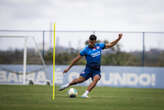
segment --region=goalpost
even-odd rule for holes
[[[26,80],[25,82],[26,78],[26,72],[27,58],[27,37],[24,37],[24,51],[23,64],[23,83],[25,86]]]
[[[0,41],[1,45],[1,48],[2,48],[4,52],[5,51],[9,50],[5,47],[5,44],[8,44],[9,45],[12,41],[6,39],[10,39],[13,38],[17,40],[17,42],[16,40],[17,44],[22,43],[22,42],[21,42],[23,38],[23,55],[22,57],[23,57],[22,61],[23,61],[22,63],[23,67],[21,72],[19,71],[15,71],[9,68],[4,67],[6,66],[1,66],[0,64],[0,69],[1,69],[8,72],[15,73],[21,75],[23,75],[23,79],[22,77],[23,81],[22,84],[25,85],[27,84],[26,79],[26,74],[32,73],[40,70],[43,69],[47,72],[46,68],[47,70],[47,68],[44,60],[40,52],[39,47],[34,37],[33,36],[29,36],[15,35],[0,35],[1,43]],[[35,50],[37,51],[38,55],[40,58],[41,62],[43,66],[43,68],[40,68],[36,70],[30,71],[32,72],[27,72],[27,53],[28,55],[27,49],[27,45],[29,38],[32,38],[32,40],[34,44]],[[14,48],[13,45],[9,48],[11,48],[9,52],[13,50],[11,49]],[[4,42],[5,41],[2,39],[8,40]],[[18,47],[16,48],[15,46],[16,49],[20,47]],[[1,53],[2,51],[0,48]]]
[[[23,84],[25,85],[26,72],[27,58],[27,39],[29,39],[25,36],[14,36],[4,35],[0,35],[0,38],[17,38],[22,39],[23,37],[24,41],[24,46],[23,59]]]

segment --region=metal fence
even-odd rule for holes
[[[128,52],[130,52],[134,54],[140,54],[141,65],[139,66],[144,66],[147,61],[149,56],[156,57],[155,61],[153,62],[157,62],[163,60],[162,56],[164,51],[164,43],[163,45],[164,39],[164,32],[139,32],[135,31],[137,32],[121,32],[124,34],[123,39],[119,42],[121,51]],[[106,40],[110,41],[115,40],[120,32],[121,31],[101,31],[95,30],[91,31],[83,30],[56,30],[56,47],[62,47],[78,49],[82,49],[85,45],[86,40],[88,39],[89,35],[93,33],[97,35],[99,40],[103,41]],[[42,52],[43,58],[45,54],[45,51],[50,50],[52,50],[53,46],[53,30],[0,30],[0,36],[10,35],[11,36],[32,36],[36,38],[39,45],[39,47]],[[22,46],[19,46],[19,42],[13,38],[12,40],[13,46],[8,40],[0,39],[0,50],[6,50],[10,48],[22,48]],[[29,45],[30,48],[33,48],[32,45]]]

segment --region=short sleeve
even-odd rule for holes
[[[105,43],[99,43],[99,45],[101,49],[105,49]]]
[[[86,54],[85,49],[84,49],[80,51],[80,55],[83,56],[87,55]]]

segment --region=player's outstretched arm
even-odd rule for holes
[[[78,56],[74,58],[69,66],[65,69],[63,73],[64,73],[68,72],[75,63],[79,61],[82,57],[80,54]]]
[[[106,44],[105,47],[106,45],[105,49],[110,48],[117,44],[120,39],[122,38],[123,34],[121,32],[118,36],[118,38],[116,40]]]

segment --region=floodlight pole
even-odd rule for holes
[[[28,37],[24,36],[24,51],[23,64],[23,83],[25,86],[26,82],[26,67],[27,63],[26,65],[27,61],[27,38]]]
[[[42,53],[43,51],[42,55],[44,60],[44,52],[45,48],[44,50],[45,44],[44,45],[45,41],[45,31],[43,29],[43,50]]]
[[[144,67],[145,64],[144,63],[145,58],[144,60],[145,52],[145,32],[143,32],[143,46],[142,59],[142,66]]]

